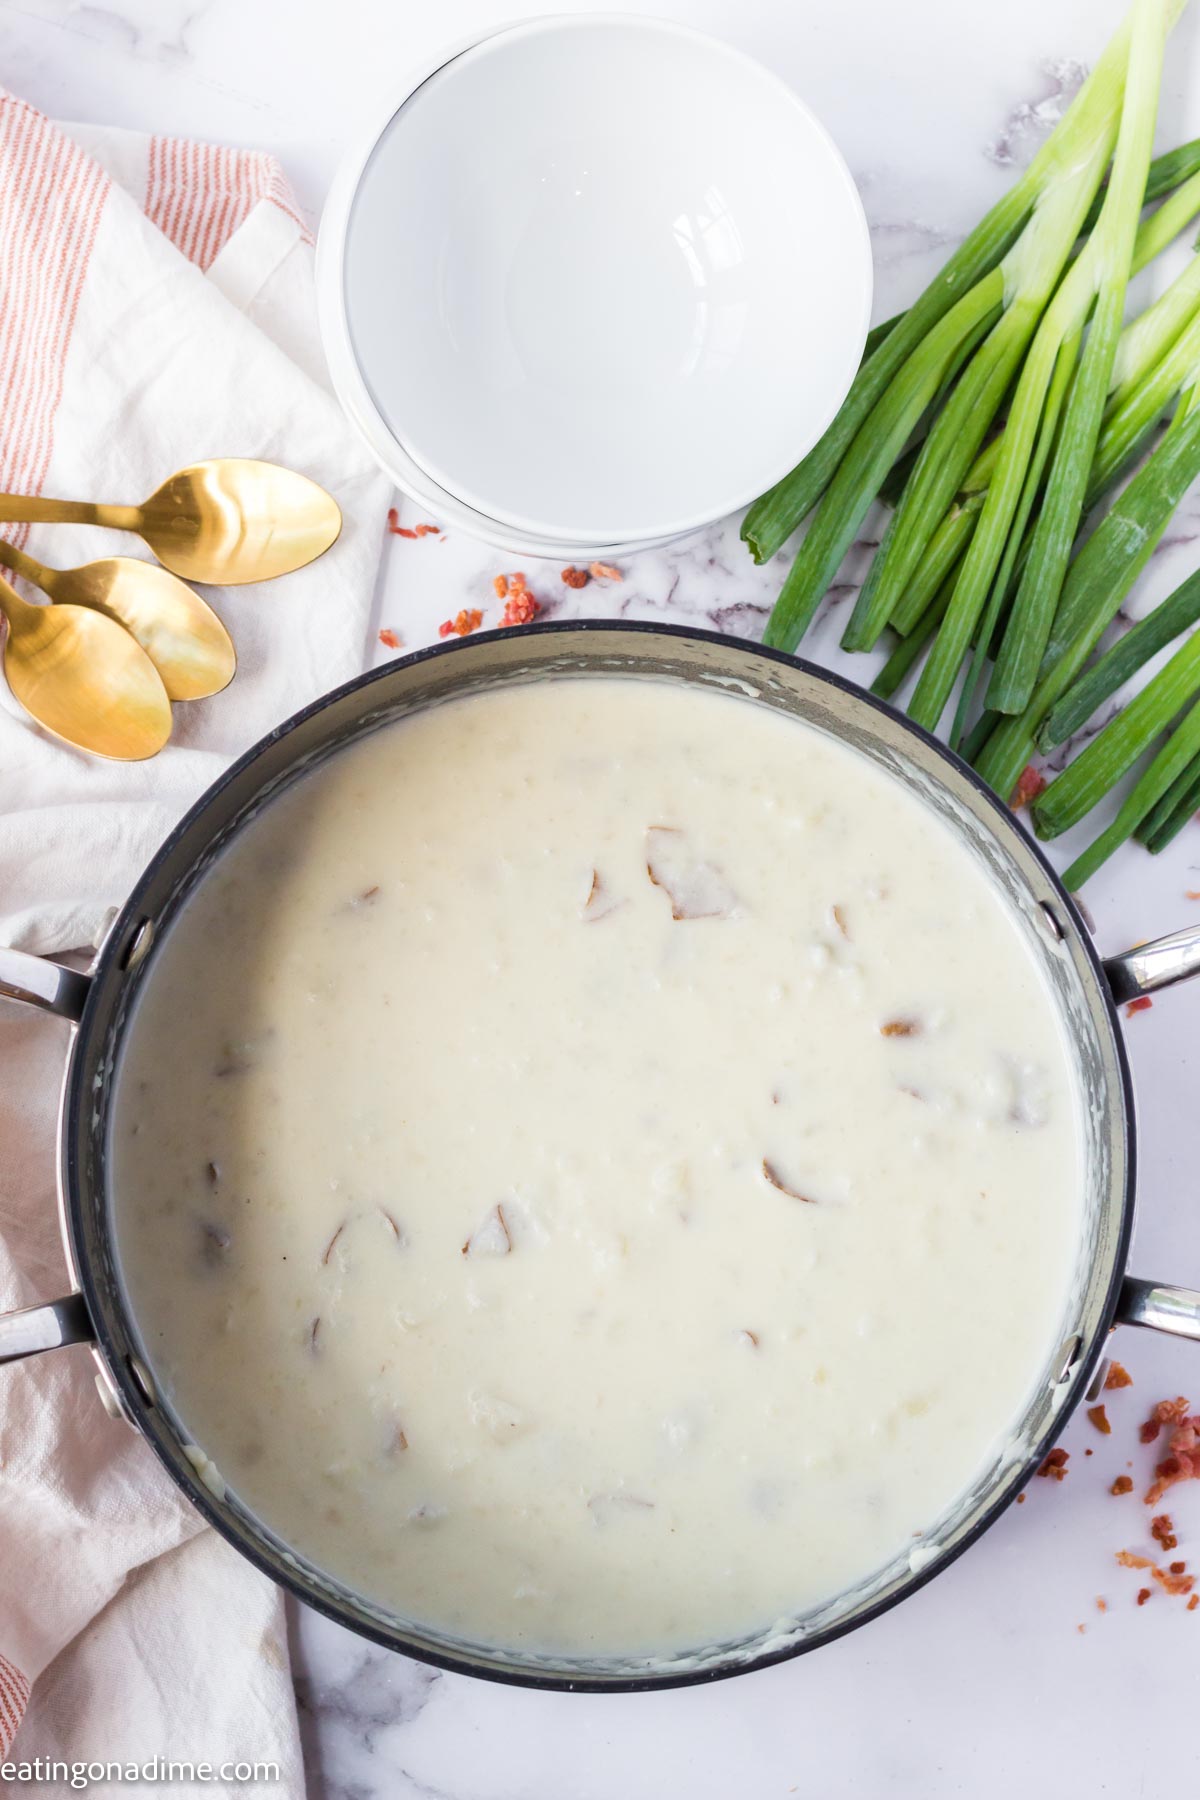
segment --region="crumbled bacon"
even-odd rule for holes
[[[920,1034],[921,1028],[919,1022],[910,1018],[897,1018],[884,1022],[880,1027],[880,1034],[886,1037],[906,1037]]]
[[[1144,1587],[1138,1591],[1136,1599],[1136,1604],[1140,1607],[1144,1605],[1151,1596],[1151,1589]]]
[[[408,540],[416,540],[431,535],[441,535],[441,529],[432,523],[420,523],[414,529],[400,524],[398,510],[394,507],[389,509],[387,516],[387,529],[390,534],[397,535]]]
[[[493,580],[493,588],[497,598],[504,599],[508,593],[508,582],[506,577],[502,574],[497,574]]]
[[[534,596],[524,588],[510,595],[506,603],[500,621],[501,627],[509,627],[531,623],[537,617],[540,607]]]
[[[444,639],[454,635],[464,637],[478,628],[482,623],[482,612],[478,609],[461,609],[452,620],[443,621],[438,628],[438,636]]]
[[[1151,997],[1142,995],[1136,998],[1128,1003],[1125,1008],[1125,1017],[1129,1018],[1152,1007],[1153,1003]]]
[[[1104,1597],[1097,1596],[1095,1603],[1097,1610],[1103,1613],[1107,1611],[1107,1603]]]
[[[1156,1466],[1156,1479],[1145,1495],[1145,1503],[1154,1506],[1168,1489],[1183,1481],[1200,1478],[1200,1415],[1178,1418],[1168,1439],[1167,1454]]]
[[[1059,1447],[1050,1451],[1037,1472],[1039,1476],[1053,1479],[1060,1482],[1064,1479],[1067,1472],[1066,1465],[1069,1459],[1069,1452]]]
[[[1200,1594],[1193,1592],[1187,1603],[1186,1610],[1190,1612],[1195,1610],[1200,1604]]]
[[[1032,764],[1027,764],[1020,776],[1010,799],[1010,805],[1013,810],[1019,810],[1029,804],[1044,792],[1048,784],[1044,775]]]
[[[561,579],[565,585],[573,589],[581,589],[587,584],[590,578],[588,572],[573,565],[569,565],[561,570]]]
[[[1123,1495],[1132,1491],[1134,1483],[1131,1477],[1127,1475],[1121,1475],[1116,1478],[1110,1489],[1110,1493],[1115,1496]]]
[[[1109,1391],[1128,1387],[1133,1385],[1132,1378],[1120,1362],[1113,1360],[1104,1381],[1104,1389]]]
[[[1169,1564],[1169,1572],[1173,1575],[1178,1575],[1183,1574],[1186,1570],[1187,1565],[1185,1560],[1177,1560]]]
[[[1169,1514],[1163,1513],[1153,1518],[1151,1522],[1151,1535],[1164,1551],[1168,1551],[1177,1547],[1178,1540],[1174,1533],[1173,1522]]]
[[[1104,1404],[1098,1404],[1087,1409],[1087,1418],[1102,1435],[1111,1435],[1111,1425],[1107,1417],[1106,1410]]]
[[[397,650],[403,647],[401,639],[391,627],[385,627],[378,632],[379,642],[387,648]]]
[[[622,571],[613,565],[598,561],[594,561],[589,564],[589,572],[592,577],[605,580],[620,581],[624,579]]]

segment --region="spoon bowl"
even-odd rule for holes
[[[0,610],[9,624],[4,644],[4,672],[13,696],[42,727],[74,746],[114,760],[143,760],[156,754],[169,739],[172,720],[169,698],[153,662],[133,637],[112,619],[92,608],[72,605],[35,606],[22,600],[8,584],[0,580]]]
[[[9,567],[44,590],[55,603],[92,607],[129,631],[154,663],[170,700],[200,699],[215,694],[228,685],[236,670],[236,656],[230,635],[211,607],[174,575],[152,563],[118,556],[65,570],[52,569],[0,539],[0,565]]]
[[[341,531],[341,510],[325,490],[305,476],[265,461],[224,458],[201,463],[177,472],[143,504],[139,532],[166,568],[187,580],[233,585],[267,580],[291,572],[315,560],[335,542]]]
[[[140,506],[58,500],[39,496],[0,495],[0,520],[96,524],[140,535],[164,567],[186,580],[221,585],[236,585],[267,580],[304,567],[328,550],[340,535],[342,515],[334,498],[307,477],[274,464],[251,459],[220,458],[189,466],[170,477]]]

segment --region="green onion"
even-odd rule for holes
[[[1096,295],[1091,322],[1067,403],[1029,551],[986,697],[990,709],[1019,714],[1029,702],[1045,649],[1079,523],[1122,327],[1129,274],[1156,119],[1166,24],[1163,7],[1144,5],[1135,22],[1120,132],[1108,194],[1097,225],[1070,278],[1086,280]],[[1079,312],[1061,331],[1059,354],[1076,361]],[[1041,330],[1052,329],[1053,304]],[[1079,310],[1086,317],[1086,300]]]
[[[771,558],[828,487],[847,453],[858,448],[862,431],[896,379],[906,379],[908,363],[973,290],[1000,272],[1000,292],[1007,304],[1006,318],[1028,319],[1029,333],[1060,273],[1102,177],[1116,137],[1131,39],[1131,20],[1125,20],[1064,117],[1010,192],[993,208],[861,368],[836,419],[809,456],[748,511],[741,532],[759,563]],[[778,622],[769,641],[792,648],[791,621]],[[1005,345],[1019,333],[1002,318],[995,328]],[[812,616],[806,597],[793,609],[798,616]],[[968,367],[968,372],[993,340],[988,338]],[[850,483],[849,495],[857,497],[858,483]],[[846,534],[826,526],[831,538]]]
[[[871,685],[871,692],[884,699],[891,699],[922,654],[944,616],[952,591],[953,569],[949,578],[929,603],[924,614],[907,636],[902,638]]]
[[[1002,299],[1003,277],[998,269],[964,295],[922,342],[866,421],[840,465],[787,576],[764,633],[764,642],[778,648],[793,650],[807,628],[889,469],[903,448],[914,425],[935,394],[962,341]]]
[[[1140,668],[1183,631],[1200,619],[1200,572],[1195,573],[1130,630],[1070,687],[1049,713],[1035,734],[1038,749],[1047,751],[1067,740],[1088,721],[1100,706],[1130,680]]]
[[[1200,807],[1200,754],[1184,768],[1139,825],[1134,834],[1152,854],[1158,854],[1169,844]]]
[[[988,704],[1020,711],[1012,695],[1028,663],[1030,687],[1041,657],[1074,534],[1116,346],[1155,116],[1165,23],[1165,0],[1137,0],[1133,13],[1133,37],[1114,176],[1095,232],[1056,292],[1032,340],[1011,407],[994,476],[946,618],[909,708],[910,716],[931,729],[936,728],[995,579],[1026,483],[1027,471],[1041,432],[1047,399],[1062,357],[1069,356],[1095,303],[1097,312],[1068,405],[1068,417],[1050,478],[1049,489],[1005,639],[1021,660],[1002,667]],[[882,611],[888,587],[881,582],[877,601]],[[1024,238],[1005,264],[1019,257],[1028,242]]]
[[[1047,788],[1032,809],[1038,836],[1051,839],[1074,826],[1096,805],[1160,734],[1167,730],[1182,708],[1200,692],[1200,634],[1194,634],[1128,705],[1111,720],[1071,764]]]
[[[1109,827],[1064,873],[1063,882],[1071,890],[1078,890],[1132,834],[1200,753],[1200,702],[1197,702],[1136,783]]]
[[[978,772],[1001,797],[1008,797],[1035,748],[1034,735],[1051,709],[1073,683],[1137,577],[1150,558],[1184,492],[1200,472],[1200,408],[1193,385],[1158,447],[1075,557],[1069,569],[1036,689],[1024,714],[1008,717],[993,730],[976,764]]]

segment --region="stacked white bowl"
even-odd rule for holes
[[[861,357],[871,306],[871,257],[865,217],[849,171],[825,130],[787,86],[743,53],[680,25],[628,15],[574,15],[516,23],[445,53],[406,78],[340,170],[323,217],[318,246],[318,299],[331,374],[342,404],[382,466],[434,518],[519,554],[596,558],[659,545],[725,516],[771,486],[816,442],[842,402]]]

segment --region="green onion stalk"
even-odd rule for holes
[[[1196,572],[1132,628],[1073,684],[1047,715],[1035,735],[1037,748],[1045,753],[1064,742],[1085,725],[1103,703],[1127,683],[1153,657],[1171,641],[1200,620],[1200,571]]]
[[[1110,825],[1064,873],[1063,881],[1070,890],[1078,890],[1139,827],[1152,816],[1154,810],[1172,791],[1175,785],[1200,757],[1200,701],[1196,701],[1165,745],[1157,754],[1135,784]]]
[[[742,530],[758,561],[767,560],[819,499],[820,505],[770,618],[764,641],[790,651],[799,642],[892,465],[937,394],[962,345],[986,323],[987,334],[970,359],[927,438],[905,498],[922,483],[922,470],[942,465],[948,415],[965,416],[971,445],[930,523],[926,542],[949,505],[987,430],[1062,271],[1113,151],[1120,120],[1133,21],[1127,18],[1058,126],[1018,182],[952,256],[944,269],[863,366],[832,426],[802,464],[749,510]],[[1136,0],[1137,6],[1161,7],[1167,0]]]
[[[1059,776],[1050,783],[1033,807],[1033,821],[1039,837],[1052,838],[1071,828],[1092,810],[1159,736],[1167,731],[1184,706],[1200,695],[1200,634],[1193,634],[1158,673],[1096,736]]]
[[[1159,542],[1176,507],[1200,471],[1200,368],[1198,364],[1176,413],[1161,442],[1075,556],[1069,568],[1034,692],[1023,714],[1004,717],[991,732],[974,762],[979,775],[1002,797],[1008,797],[1035,749],[1036,735],[1050,711],[1074,683]]]
[[[1159,854],[1178,834],[1200,807],[1200,755],[1197,755],[1181,772],[1136,828],[1134,834],[1152,854]]]
[[[1040,515],[988,697],[991,708],[1018,713],[1027,703],[1046,642],[1078,522],[1122,320],[1128,275],[1156,116],[1168,0],[1137,0],[1123,109],[1112,180],[1096,229],[1050,304],[1031,344],[1007,421],[1002,451],[950,605],[909,707],[910,716],[931,730],[938,724],[997,575],[1019,510],[1031,508],[1030,459],[1053,457]],[[1047,393],[1064,391],[1070,383],[1061,437],[1051,450],[1058,422],[1047,415]],[[1093,319],[1082,358],[1077,347],[1090,313]],[[882,612],[887,588],[881,582],[878,600]]]

